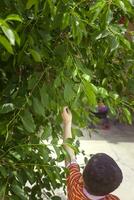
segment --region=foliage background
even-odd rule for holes
[[[131,124],[132,119],[131,114],[134,109],[134,49],[133,36],[134,32],[128,29],[128,24],[133,23],[134,9],[134,4],[133,0],[79,0],[75,1],[71,0],[13,0],[0,1],[0,198],[13,200],[28,199],[42,199],[42,191],[47,199],[57,200],[61,198],[54,194],[55,189],[65,185],[65,169],[60,167],[58,163],[62,162],[67,155],[62,145],[57,142],[62,138],[62,133],[60,113],[62,108],[65,104],[70,106],[73,113],[73,119],[75,124],[79,127],[83,127],[87,124],[89,113],[88,108],[95,109],[96,103],[98,98],[103,98],[110,109],[111,115]],[[78,135],[80,129],[73,129],[74,136]],[[68,143],[76,151],[75,147],[69,139]],[[33,186],[29,187],[28,182]],[[44,140],[48,142],[43,143]]]

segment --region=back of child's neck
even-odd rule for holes
[[[84,188],[83,187],[83,192],[85,195],[87,197],[92,200],[100,200],[106,196],[96,196],[91,194]]]

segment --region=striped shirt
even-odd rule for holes
[[[73,163],[68,166],[69,171],[69,175],[67,177],[67,186],[68,200],[93,200],[96,198],[89,198],[89,195],[86,195],[86,193],[84,193],[84,187],[82,175],[80,172],[80,169],[78,164],[77,163]],[[104,197],[100,197],[100,199],[98,200],[119,200],[119,198],[111,194],[109,194]]]

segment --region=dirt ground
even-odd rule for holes
[[[134,183],[134,126],[129,126],[121,124],[115,124],[117,125],[112,125],[110,129],[108,130],[97,130],[97,132],[93,132],[91,135],[91,139],[90,137],[89,130],[84,129],[83,133],[83,137],[80,138],[80,148],[85,151],[87,157],[90,157],[90,153],[91,154],[102,152],[106,153],[116,160],[116,161],[122,169],[124,178],[122,183],[120,186],[114,193],[116,195],[121,199],[119,200],[134,200],[134,191],[133,187]],[[82,166],[84,166],[84,163],[83,156],[81,155],[77,157],[78,163]],[[66,200],[67,199],[62,193],[62,191],[58,191],[57,194],[61,196],[62,200]]]

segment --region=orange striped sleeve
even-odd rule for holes
[[[117,196],[111,195],[111,200],[120,200]]]
[[[68,168],[69,169],[69,173],[67,177],[67,185],[71,186],[75,184],[76,183],[78,183],[78,181],[82,175],[81,176],[79,165],[76,163],[72,163],[74,164],[70,164]]]
[[[76,163],[72,163],[74,164],[70,164],[68,168],[69,172],[68,176],[67,177],[67,185],[68,199],[71,200],[72,200],[74,196],[76,197],[77,195],[77,199],[81,198],[81,196],[79,192],[78,192],[76,188],[77,188],[79,179],[80,179],[82,175],[81,176],[79,165]]]

